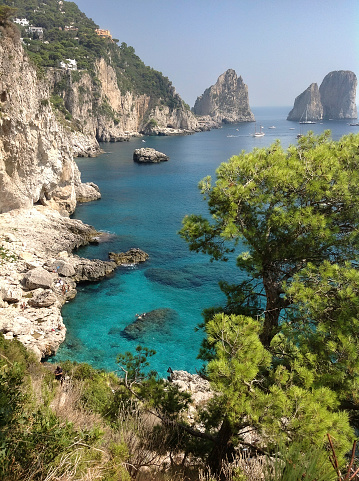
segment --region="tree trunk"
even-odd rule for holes
[[[264,347],[269,348],[271,341],[278,331],[279,321],[279,317],[281,310],[284,306],[283,299],[281,298],[282,288],[278,281],[279,274],[270,270],[266,270],[263,274],[263,283],[266,295],[266,304],[265,315],[262,334],[261,332],[260,339]]]
[[[232,461],[234,456],[234,447],[231,441],[233,434],[233,430],[226,416],[222,424],[220,429],[216,437],[214,446],[208,456],[207,464],[211,471],[211,474],[215,475],[219,479],[223,478],[222,468],[224,461]]]

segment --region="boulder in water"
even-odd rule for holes
[[[150,148],[141,148],[135,150],[133,155],[133,159],[135,162],[142,163],[158,163],[164,161],[168,161],[169,157],[165,154],[155,150],[156,149]]]
[[[139,264],[138,263],[146,261],[150,257],[147,253],[138,248],[132,248],[124,253],[119,253],[109,252],[109,258],[115,262],[118,265]]]

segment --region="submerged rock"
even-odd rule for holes
[[[135,162],[142,163],[158,163],[164,161],[168,161],[169,157],[165,154],[155,150],[156,149],[150,148],[141,148],[135,150],[133,155],[133,159]]]
[[[137,316],[136,320],[127,326],[122,332],[123,336],[133,340],[136,340],[143,336],[149,332],[158,331],[158,330],[163,331],[165,325],[172,321],[176,321],[179,317],[176,311],[172,309],[168,308],[159,308],[146,313],[141,314]]]
[[[188,289],[200,287],[209,282],[212,282],[214,276],[219,278],[224,274],[220,266],[212,264],[211,266],[206,266],[206,268],[200,264],[194,264],[192,265],[184,266],[177,269],[151,268],[146,269],[145,277],[153,282],[177,288],[181,288]]]

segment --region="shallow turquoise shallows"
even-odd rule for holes
[[[168,367],[195,372],[202,364],[196,359],[203,334],[195,329],[202,320],[201,313],[204,308],[221,304],[223,297],[218,287],[218,280],[224,279],[232,283],[239,282],[243,276],[235,266],[235,260],[228,263],[210,263],[207,256],[190,252],[186,244],[178,235],[184,215],[194,213],[206,214],[206,206],[197,187],[199,181],[208,174],[213,176],[218,165],[243,150],[250,151],[254,148],[268,146],[278,138],[284,147],[296,143],[296,136],[300,131],[298,123],[285,121],[289,108],[254,109],[258,128],[262,124],[265,137],[253,138],[255,127],[253,123],[227,125],[220,129],[188,136],[170,137],[147,137],[123,143],[101,144],[106,153],[94,159],[77,159],[83,182],[93,181],[100,186],[102,200],[77,206],[74,217],[92,225],[97,229],[111,234],[108,241],[99,245],[82,248],[77,253],[85,257],[107,259],[110,251],[122,252],[136,246],[151,255],[147,262],[135,268],[125,267],[118,268],[112,277],[93,284],[79,284],[77,297],[63,307],[63,315],[67,330],[67,337],[53,361],[58,362],[68,359],[89,363],[95,367],[113,370],[117,369],[116,356],[126,351],[133,351],[138,344],[155,350],[157,354],[152,359],[151,367],[164,376]],[[132,162],[134,148],[151,147],[169,155],[170,161],[159,164],[141,165]],[[346,121],[311,124],[310,129],[318,133],[330,127],[336,140],[346,133],[359,131],[357,127],[350,127]],[[136,315],[148,313],[139,329],[127,326],[135,321]]]

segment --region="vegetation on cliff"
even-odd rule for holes
[[[183,103],[168,78],[161,73],[145,65],[135,53],[135,49],[122,42],[119,47],[117,39],[103,38],[97,35],[96,31],[99,27],[94,21],[81,12],[74,2],[51,0],[14,0],[1,0],[0,4],[16,7],[16,17],[28,20],[29,25],[43,28],[43,33],[39,36],[38,32],[30,33],[28,26],[19,26],[27,52],[33,61],[41,68],[59,67],[60,63],[72,59],[76,61],[78,70],[87,70],[94,78],[96,74],[94,67],[96,61],[103,58],[115,69],[119,88],[124,93],[128,91],[141,95],[145,94],[172,108],[183,107]]]

